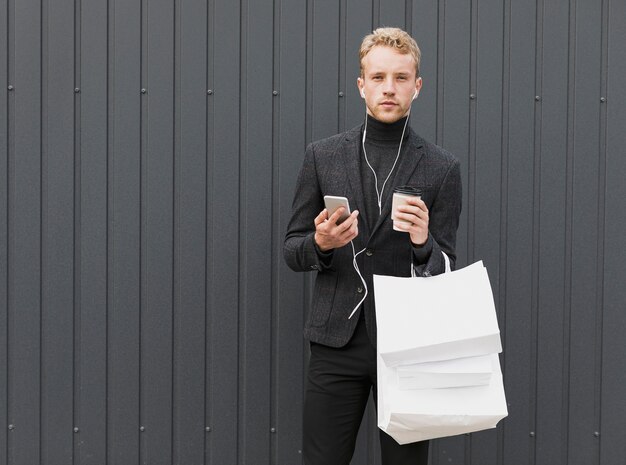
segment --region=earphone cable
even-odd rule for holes
[[[384,182],[379,193],[378,186],[378,179],[375,171],[368,160],[365,145],[367,130],[367,106],[362,141],[362,147],[365,159],[367,164],[374,176],[378,207],[379,207],[379,215],[382,214],[382,197],[386,184],[394,170],[399,159],[406,129],[410,115],[410,106],[403,129],[396,157],[391,169]],[[368,294],[368,286],[359,268],[357,261],[357,256],[366,250],[365,248],[356,253],[353,241],[350,241],[353,253],[353,266],[364,286],[364,294],[362,298],[354,308],[347,319],[351,319],[351,318],[365,300]]]
[[[396,157],[389,173],[384,181],[380,191],[378,189],[378,181],[376,173],[369,161],[367,156],[365,144],[367,129],[367,109],[366,114],[362,142],[362,147],[365,159],[368,166],[373,174],[375,182],[375,187],[377,198],[377,202],[379,209],[379,214],[382,214],[382,198],[385,186],[395,168],[399,159],[406,129],[410,116],[410,108],[409,108],[403,129]]]
[[[368,287],[366,282],[360,271],[357,261],[357,256],[366,250],[365,248],[358,252],[359,253],[355,252],[353,241],[350,241],[353,253],[353,266],[355,270],[360,278],[363,284],[364,288],[364,294],[362,298],[354,308],[347,319],[351,319],[351,318],[360,306],[365,300],[368,294]]]

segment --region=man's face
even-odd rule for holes
[[[363,71],[363,76],[357,79],[357,84],[362,95],[365,94],[365,101],[368,114],[381,122],[392,123],[407,115],[415,92],[420,90],[422,83],[421,78],[416,78],[416,69],[415,62],[411,54],[403,54],[390,47],[384,46],[374,46],[363,59],[362,63]]]

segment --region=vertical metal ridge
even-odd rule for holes
[[[12,331],[13,279],[12,273],[14,260],[12,246],[14,234],[14,199],[15,167],[15,137],[14,133],[15,129],[14,117],[15,113],[15,98],[14,93],[7,96],[7,297],[6,318],[7,322],[6,331],[7,349],[6,400],[7,422],[11,424],[13,414],[11,400],[12,395],[11,374],[13,370],[11,345]],[[7,29],[8,33],[7,46],[7,75],[9,84],[15,82],[15,0],[7,0]],[[6,438],[6,464],[10,463],[11,454],[13,447],[9,429],[5,430]]]
[[[237,352],[236,356],[237,364],[237,417],[236,430],[238,434],[236,456],[239,463],[244,463],[247,437],[246,424],[246,393],[248,377],[248,371],[246,365],[247,345],[246,330],[248,326],[248,320],[246,315],[248,290],[246,272],[248,265],[246,250],[248,241],[246,235],[240,231],[247,230],[247,213],[246,190],[248,179],[248,129],[246,120],[249,110],[247,101],[248,95],[248,62],[248,37],[246,23],[249,12],[249,0],[239,0],[239,76],[238,127],[235,131],[239,134],[238,159],[238,214],[239,228],[237,228],[237,300]]]
[[[569,405],[571,366],[571,353],[572,311],[571,307],[572,299],[573,260],[572,256],[573,244],[573,218],[574,200],[573,196],[574,174],[575,143],[576,103],[576,39],[577,35],[576,24],[577,15],[576,0],[569,0],[568,45],[568,64],[567,87],[566,118],[567,131],[566,140],[565,207],[564,256],[563,323],[562,330],[563,334],[562,401],[562,413],[561,424],[566,443],[561,444],[562,463],[569,463]]]
[[[529,383],[530,395],[529,416],[531,420],[530,428],[534,431],[537,425],[537,414],[538,376],[537,372],[538,364],[539,327],[538,323],[539,303],[540,239],[540,223],[541,159],[542,124],[542,113],[540,100],[536,100],[534,110],[534,122],[533,179],[533,186],[532,251],[531,266],[532,272],[531,295],[531,329],[530,334],[533,339],[530,345],[530,378]],[[544,0],[536,0],[535,60],[535,95],[540,96],[542,88],[543,58],[543,28]],[[536,442],[532,440],[529,453],[534,464],[537,451]]]
[[[310,143],[313,136],[314,109],[313,102],[315,96],[313,93],[313,60],[314,48],[313,33],[315,22],[313,5],[316,0],[306,0],[307,4],[307,9],[306,22],[307,26],[306,37],[307,50],[306,69],[306,111],[305,115],[306,137],[306,143]],[[304,297],[303,305],[306,303],[306,294]]]
[[[106,220],[107,224],[106,247],[106,289],[106,351],[105,374],[106,378],[105,399],[106,418],[105,423],[105,463],[109,463],[110,451],[111,424],[110,397],[110,381],[111,323],[111,311],[110,306],[113,301],[113,265],[114,235],[113,226],[114,190],[112,186],[114,173],[114,132],[115,128],[112,122],[114,111],[113,99],[115,82],[114,77],[114,58],[115,50],[114,46],[115,26],[115,0],[107,0],[107,89],[106,93],[107,103],[107,137],[106,142],[107,164],[107,174],[106,178],[107,190],[107,209]]]
[[[502,345],[505,349],[501,355],[502,374],[506,377],[506,360],[507,348],[506,334],[507,310],[506,301],[507,277],[508,245],[508,215],[509,171],[510,139],[510,109],[511,75],[511,0],[504,0],[503,9],[502,88],[502,102],[501,115],[502,119],[501,134],[501,176],[500,199],[499,278],[499,288],[498,315]],[[504,465],[505,428],[501,425],[497,430],[498,439],[497,444],[497,464]]]
[[[477,104],[475,98],[468,104],[468,138],[467,142],[468,148],[468,190],[467,245],[468,263],[474,262],[476,240],[475,239],[476,233],[475,229],[476,215],[476,175],[477,159],[476,159]],[[470,4],[469,8],[470,12],[469,25],[470,32],[469,49],[469,79],[468,86],[471,94],[475,94],[477,86],[478,64],[477,56],[478,40],[478,10],[479,8],[477,0],[470,0]]]
[[[468,136],[467,140],[468,150],[468,189],[467,244],[467,263],[473,263],[475,259],[476,235],[476,179],[477,157],[476,153],[477,143],[477,102],[475,98],[469,101],[468,108]],[[469,79],[468,86],[470,94],[476,95],[478,75],[478,54],[479,2],[475,0],[470,0],[469,10],[470,14],[469,23],[470,38],[469,43]],[[465,435],[463,439],[465,464],[471,464],[473,439],[473,435]]]
[[[11,95],[7,93],[6,98],[7,107],[4,111],[6,116],[6,126],[1,129],[6,135],[6,170],[5,201],[6,215],[4,219],[6,223],[4,232],[7,244],[4,244],[6,261],[3,265],[5,274],[4,284],[6,291],[4,302],[4,311],[2,316],[5,323],[4,329],[5,347],[5,357],[3,361],[7,372],[2,375],[5,388],[4,398],[0,400],[4,405],[5,415],[4,421],[11,423],[10,398],[10,373],[11,369],[10,356],[11,352],[10,341],[11,271],[11,250],[10,246],[12,234],[11,229],[11,194],[12,164],[11,146],[12,140],[11,133],[12,127],[11,118],[13,107]],[[12,54],[13,46],[13,26],[11,22],[12,0],[6,0],[5,12],[6,18],[6,74],[4,84],[11,84],[13,63]],[[5,459],[5,463],[9,463],[10,436],[8,427],[3,426],[2,433],[5,447],[5,451],[1,453],[1,458]]]
[[[213,354],[212,347],[213,334],[212,313],[207,311],[210,299],[209,295],[212,283],[208,281],[214,276],[210,272],[213,251],[209,235],[211,212],[211,193],[213,189],[212,175],[214,159],[210,136],[216,132],[213,126],[213,101],[212,97],[207,97],[206,110],[206,141],[207,161],[205,175],[206,182],[205,197],[205,264],[204,268],[205,284],[204,305],[205,309],[204,334],[205,360],[204,369],[204,403],[205,425],[210,425],[213,408],[213,379],[210,368]],[[213,48],[215,27],[215,1],[209,1],[207,7],[206,30],[206,44],[207,55],[206,72],[206,86],[209,90],[214,82],[213,70],[214,52]],[[209,453],[210,447],[212,443],[211,436],[205,435],[204,448],[205,463],[208,457],[211,464]]]
[[[307,51],[305,68],[306,104],[305,119],[306,123],[305,128],[305,145],[311,142],[313,135],[313,123],[314,119],[313,104],[314,97],[313,92],[313,45],[314,11],[313,4],[316,0],[306,0],[307,4],[306,19],[307,30],[306,35],[306,45]],[[301,280],[303,284],[302,301],[302,308],[304,312],[308,311],[312,290],[310,284],[310,279],[304,272]],[[303,366],[307,366],[308,358],[308,353],[306,349],[306,341],[303,353]],[[303,373],[304,377],[304,381],[302,387],[302,400],[304,400],[306,388],[306,374]]]
[[[279,313],[279,299],[280,291],[278,287],[279,266],[280,246],[280,195],[279,173],[280,167],[281,132],[280,122],[281,112],[280,100],[274,99],[272,103],[272,127],[271,150],[272,167],[271,192],[271,212],[270,237],[278,240],[271,240],[270,287],[270,307],[269,362],[270,377],[269,420],[270,425],[277,425],[279,400],[278,392],[279,380],[279,356],[278,335]],[[272,49],[273,59],[272,81],[275,89],[280,88],[281,48],[282,17],[281,12],[282,0],[273,0],[273,45]],[[269,465],[276,465],[278,445],[277,435],[270,436]]]
[[[437,57],[437,73],[436,116],[436,145],[442,145],[444,136],[444,109],[445,57],[445,0],[439,0],[437,9],[438,13],[438,18]]]
[[[247,61],[248,57],[247,30],[244,21],[245,17],[248,13],[248,0],[240,0],[235,10],[239,17],[239,31],[235,34],[239,39],[239,49],[238,74],[240,93],[237,104],[238,112],[236,121],[238,125],[234,132],[239,135],[237,151],[238,156],[237,173],[238,214],[236,271],[237,279],[236,294],[237,298],[236,307],[237,312],[236,327],[237,340],[235,357],[237,361],[237,367],[236,390],[238,397],[235,429],[239,436],[235,442],[237,449],[235,455],[239,460],[243,460],[246,447],[247,436],[241,433],[245,427],[245,417],[246,413],[245,402],[246,384],[248,373],[245,361],[247,342],[245,332],[248,322],[246,314],[247,278],[244,271],[248,268],[247,254],[245,253],[246,235],[241,231],[246,229],[247,217],[247,206],[245,200],[245,193],[247,178],[247,149],[248,133],[245,119],[248,114],[246,79],[248,71]]]
[[[205,426],[210,425],[213,408],[213,398],[214,386],[211,366],[213,354],[212,335],[213,327],[212,314],[209,310],[211,292],[213,283],[212,266],[213,261],[212,254],[212,207],[211,194],[213,190],[214,138],[214,99],[208,95],[206,102],[206,115],[205,144],[207,156],[205,171],[205,264],[205,307],[204,336],[205,340],[204,397]],[[205,45],[207,56],[205,75],[206,89],[212,89],[214,84],[214,63],[215,1],[210,1],[207,5],[206,32],[206,41]],[[212,435],[205,435],[204,450],[205,462],[212,463],[209,453],[212,442]]]
[[[143,245],[147,235],[146,231],[148,206],[143,204],[148,202],[149,197],[146,195],[147,159],[146,147],[148,147],[148,126],[145,121],[149,110],[149,96],[150,89],[147,68],[147,16],[148,4],[147,0],[140,0],[139,7],[139,76],[138,89],[148,89],[148,94],[141,94],[138,111],[139,115],[138,129],[139,133],[139,166],[138,170],[139,178],[139,198],[138,213],[139,217],[138,258],[138,302],[137,329],[138,333],[137,352],[138,371],[137,376],[137,411],[136,416],[139,426],[136,431],[138,448],[137,455],[139,464],[144,463],[145,451],[147,446],[146,435],[141,433],[140,428],[144,426],[144,384],[143,380],[145,373],[143,356],[144,352],[144,312],[149,311],[147,295],[148,285],[148,275],[145,271],[147,264],[148,244]]]
[[[175,403],[175,351],[175,339],[176,335],[175,328],[176,284],[176,197],[176,189],[177,185],[176,178],[176,131],[177,127],[176,120],[176,98],[177,72],[177,22],[178,18],[177,11],[178,2],[174,1],[171,8],[172,14],[172,73],[171,77],[172,81],[172,92],[171,96],[172,100],[171,152],[172,156],[171,161],[172,174],[171,179],[172,184],[171,199],[172,214],[171,235],[171,279],[169,284],[171,291],[171,300],[170,304],[171,312],[170,320],[171,326],[171,336],[170,359],[171,370],[170,387],[170,432],[170,439],[169,455],[172,461],[174,461],[175,441],[175,425],[174,421]]]
[[[245,398],[244,393],[246,386],[245,378],[248,374],[245,365],[245,351],[242,346],[246,344],[245,331],[247,321],[245,313],[246,303],[245,295],[247,291],[245,279],[245,274],[241,271],[246,269],[248,263],[244,244],[246,235],[241,232],[246,221],[245,189],[246,185],[242,180],[246,180],[247,170],[241,153],[247,149],[245,142],[247,142],[247,125],[242,124],[248,111],[248,105],[246,99],[242,98],[243,84],[248,71],[246,62],[248,51],[244,23],[244,4],[246,14],[249,0],[240,0],[234,14],[239,16],[239,31],[233,35],[239,38],[239,47],[238,76],[240,93],[238,97],[237,107],[238,111],[237,120],[239,127],[235,130],[238,135],[237,158],[237,201],[238,213],[237,217],[239,222],[237,230],[237,287],[235,293],[237,297],[236,307],[237,311],[236,328],[237,339],[235,359],[237,360],[237,378],[235,383],[238,396],[235,430],[240,434],[245,413],[241,400]],[[240,460],[245,449],[246,436],[241,434],[236,443],[238,448],[234,455]]]
[[[305,36],[306,40],[305,41],[306,46],[305,53],[305,70],[304,74],[305,94],[304,131],[305,137],[305,146],[311,141],[312,133],[312,92],[311,94],[312,78],[312,39],[313,21],[312,23],[313,0],[305,0],[305,23],[306,27]]]
[[[44,281],[47,277],[44,270],[45,258],[45,252],[47,245],[45,238],[45,222],[47,220],[43,206],[47,200],[44,189],[47,179],[44,178],[44,170],[47,166],[44,156],[44,145],[43,140],[46,135],[43,120],[43,107],[44,83],[43,79],[44,75],[43,60],[43,34],[44,30],[43,17],[44,10],[42,1],[39,6],[39,90],[39,104],[38,113],[39,131],[39,148],[39,231],[39,271],[38,275],[39,283],[39,290],[38,341],[38,367],[38,399],[39,403],[37,416],[39,421],[38,430],[39,434],[37,440],[39,449],[36,453],[41,464],[43,411],[43,392],[42,387],[43,383],[44,369],[42,344],[43,346],[43,321]],[[32,370],[36,367],[28,367]]]
[[[598,230],[596,288],[596,307],[594,352],[595,372],[594,400],[595,410],[595,430],[601,433],[602,417],[603,340],[604,328],[605,265],[606,215],[607,165],[608,103],[605,103],[600,110],[599,132],[598,209],[597,226]],[[609,13],[611,0],[602,0],[601,48],[601,66],[600,95],[606,97],[608,93],[609,37]],[[602,463],[602,448],[597,446],[597,463]]]
[[[45,117],[48,111],[48,106],[46,100],[48,93],[47,81],[48,77],[48,64],[45,59],[48,54],[49,39],[48,8],[48,1],[40,0],[39,6],[40,10],[39,63],[39,123],[40,195],[40,238],[39,299],[39,455],[39,460],[41,464],[44,444],[45,398],[45,392],[43,388],[45,381],[44,342],[46,295],[46,283],[48,279],[47,267],[48,263],[47,256],[49,245],[47,238],[48,232],[48,203],[49,199],[48,186],[48,123]]]
[[[178,411],[177,396],[177,384],[178,366],[176,357],[178,344],[177,321],[176,316],[180,307],[180,239],[180,187],[182,183],[178,178],[181,174],[180,164],[181,130],[180,116],[181,112],[180,90],[179,88],[181,80],[181,42],[182,28],[180,19],[182,15],[180,12],[182,0],[175,0],[174,7],[174,48],[174,67],[173,96],[174,100],[173,113],[173,182],[173,206],[172,239],[173,243],[172,264],[172,349],[171,360],[172,364],[171,399],[172,408],[171,415],[172,426],[171,431],[172,459],[174,463],[178,462],[177,453],[179,446],[177,439],[177,424],[176,420]]]
[[[405,21],[404,28],[412,37],[413,35],[413,4],[412,0],[405,0]]]
[[[338,26],[338,36],[339,40],[338,49],[338,89],[345,94],[347,93],[347,72],[346,68],[347,50],[347,9],[346,0],[338,0],[338,13],[339,17]],[[347,114],[346,107],[346,98],[339,98],[337,95],[337,132],[341,132],[345,131]]]
[[[39,284],[39,405],[39,424],[38,429],[39,435],[38,439],[39,447],[38,456],[40,464],[43,458],[44,439],[45,403],[44,387],[45,369],[44,357],[45,303],[46,294],[45,289],[45,284],[48,279],[46,254],[49,246],[47,238],[48,228],[48,218],[47,214],[48,200],[48,158],[47,135],[48,126],[45,116],[48,110],[48,104],[45,100],[48,95],[47,81],[48,75],[48,65],[44,59],[48,54],[49,37],[48,10],[48,0],[40,0],[39,7],[39,113],[39,187],[40,200],[39,205]]]
[[[81,236],[80,232],[81,210],[81,100],[77,96],[74,100],[73,125],[73,164],[74,170],[73,177],[74,181],[73,192],[74,199],[73,208],[73,321],[73,337],[73,377],[72,402],[73,410],[72,417],[74,427],[80,424],[80,381],[81,371],[80,367],[81,325]],[[74,51],[74,86],[81,88],[81,54],[82,50],[81,33],[81,24],[82,0],[77,0],[74,5],[74,29],[73,33]],[[73,465],[79,456],[79,439],[73,434],[72,448],[73,452],[72,459]]]
[[[236,345],[237,349],[235,357],[238,362],[237,367],[236,389],[240,399],[245,398],[244,393],[246,386],[245,378],[248,374],[245,365],[245,351],[242,346],[246,344],[246,339],[243,335],[247,324],[247,319],[245,314],[246,304],[245,296],[247,292],[246,278],[242,270],[246,269],[248,264],[244,246],[245,236],[242,232],[247,220],[246,216],[245,189],[246,185],[243,181],[247,175],[246,167],[242,157],[242,151],[246,151],[247,157],[247,148],[244,142],[244,136],[247,143],[247,125],[243,124],[244,118],[248,113],[248,104],[241,94],[238,97],[238,107],[237,123],[239,127],[235,129],[239,136],[237,151],[238,157],[237,169],[238,193],[238,206],[237,251],[236,263],[238,264],[236,272],[237,276],[236,301],[237,317],[236,321],[238,341]],[[240,0],[235,14],[239,15],[239,31],[236,35],[239,39],[239,64],[237,76],[241,90],[247,76],[247,61],[248,45],[245,40],[247,30],[244,26],[243,5],[247,9],[249,0]],[[237,409],[235,430],[239,433],[242,429],[243,418],[246,413],[243,402],[237,402]],[[237,446],[236,457],[241,458],[245,450],[246,435],[241,435],[240,440],[235,442]]]
[[[312,104],[313,98],[311,90],[312,88],[312,56],[313,52],[312,48],[313,14],[313,5],[314,0],[306,0],[305,21],[306,27],[305,44],[306,48],[305,71],[304,81],[305,87],[305,110],[304,115],[305,123],[304,132],[305,138],[304,143],[305,147],[311,141],[312,135],[312,122],[313,118],[312,111]],[[309,353],[306,341],[303,337],[302,344],[303,348],[302,355],[302,364],[303,368],[302,373],[302,387],[300,401],[300,405],[304,406],[304,402],[306,390],[306,373],[304,367],[306,367],[309,359]],[[302,283],[301,307],[304,313],[307,309],[307,302],[310,295],[307,278],[303,275],[300,279]]]
[[[172,258],[171,265],[171,280],[169,284],[171,287],[171,315],[170,319],[171,327],[171,338],[170,359],[171,367],[170,392],[170,402],[171,408],[169,418],[171,427],[170,430],[170,457],[173,462],[175,459],[175,421],[174,423],[176,405],[175,402],[175,392],[176,366],[175,361],[176,321],[175,317],[176,313],[176,264],[177,260],[176,253],[176,230],[177,226],[176,219],[177,212],[176,208],[177,202],[176,193],[177,185],[176,154],[177,142],[176,131],[178,126],[176,121],[177,107],[176,93],[177,79],[177,50],[178,42],[177,38],[178,4],[178,0],[172,3],[172,61],[172,144],[171,148],[172,158],[172,193],[171,204],[172,208],[171,245]]]
[[[382,26],[380,23],[380,16],[381,0],[372,0],[372,29],[374,29]]]

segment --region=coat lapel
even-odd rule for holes
[[[343,158],[345,167],[351,190],[356,203],[350,206],[352,210],[359,210],[359,237],[364,238],[369,238],[369,232],[367,224],[365,208],[365,201],[363,192],[359,161],[360,153],[360,144],[361,126],[346,133],[343,150],[344,154]],[[366,243],[367,239],[362,242]]]

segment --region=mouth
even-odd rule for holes
[[[380,105],[386,108],[391,108],[398,105],[397,104],[397,103],[393,101],[386,100],[381,102]]]

